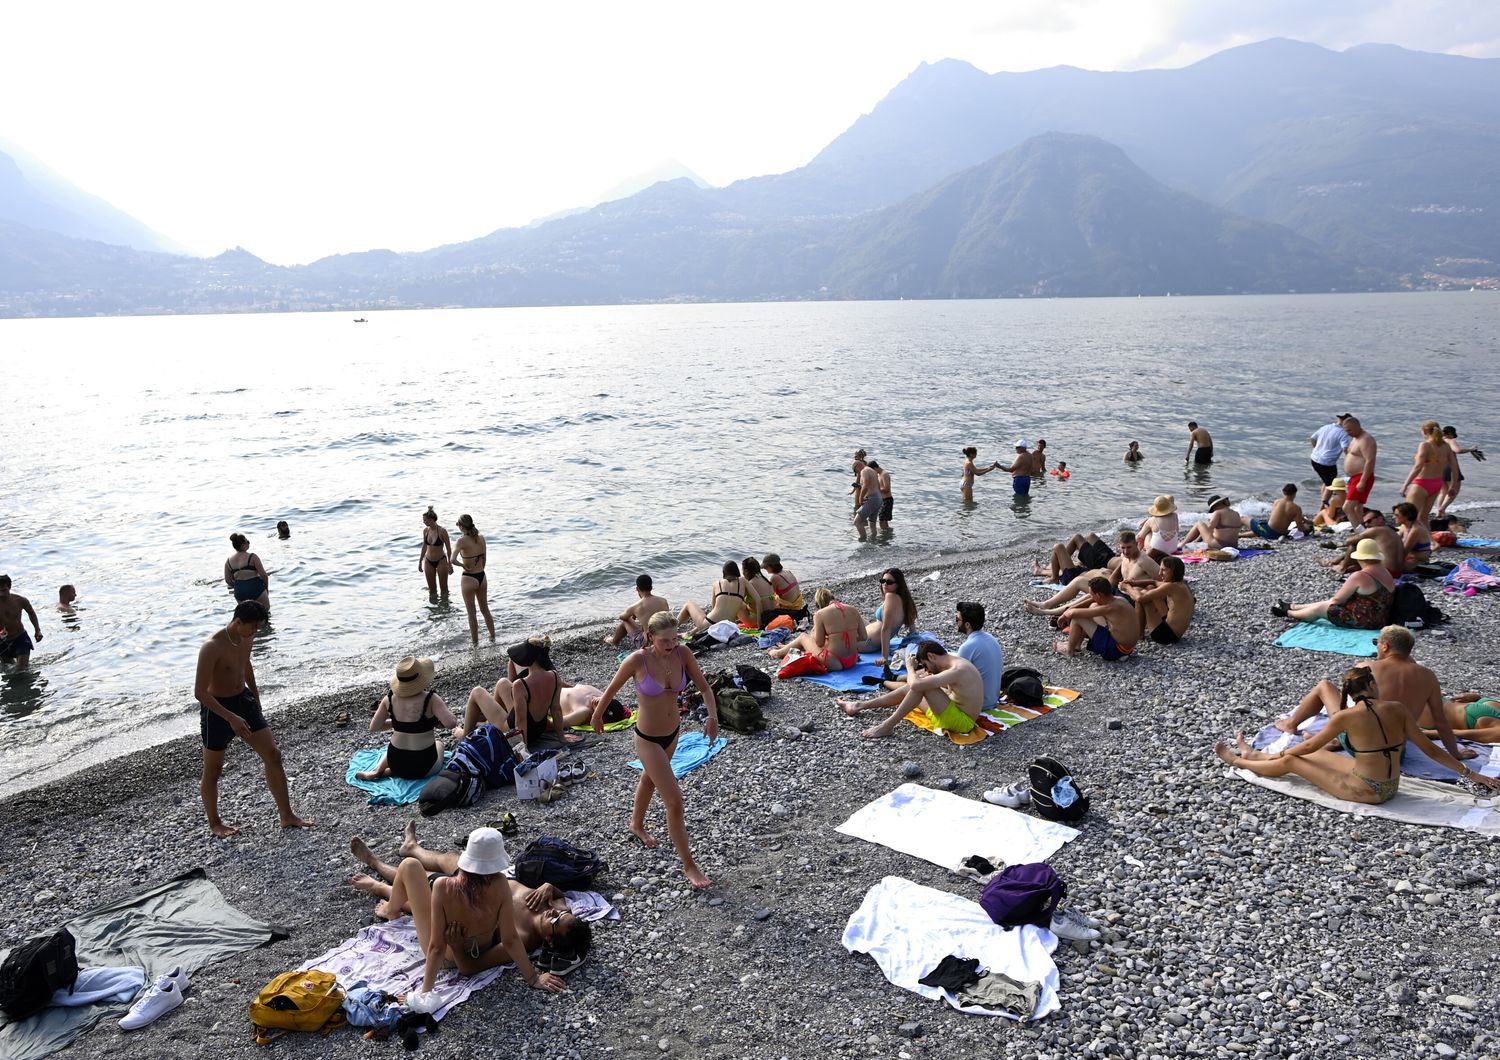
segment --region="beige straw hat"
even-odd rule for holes
[[[1170,495],[1158,495],[1148,510],[1148,514],[1155,516],[1162,516],[1173,513],[1177,510],[1174,497]]]
[[[393,696],[409,696],[421,694],[428,690],[434,681],[435,667],[432,659],[406,656],[397,664],[389,684]]]
[[[1350,557],[1357,561],[1381,561],[1383,557],[1380,547],[1372,538],[1366,538],[1359,541]]]

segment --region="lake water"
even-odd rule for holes
[[[723,560],[776,550],[804,583],[932,557],[1137,518],[1155,493],[1172,492],[1191,511],[1212,491],[1264,502],[1287,480],[1313,483],[1305,438],[1338,411],[1355,411],[1381,442],[1380,504],[1392,502],[1427,417],[1458,425],[1465,442],[1494,440],[1500,424],[1489,379],[1500,343],[1500,296],[1475,294],[718,305],[374,313],[361,325],[345,314],[0,321],[8,409],[0,486],[0,568],[39,609],[45,636],[28,675],[0,674],[0,776],[14,789],[120,749],[196,730],[191,688],[197,648],[233,608],[221,574],[232,531],[244,531],[271,573],[272,621],[259,638],[253,658],[266,705],[356,682],[370,689],[350,706],[365,707],[399,655],[469,652],[462,600],[431,602],[417,566],[422,510],[431,502],[449,529],[467,511],[487,538],[490,599],[502,645],[533,631],[605,617],[631,600],[634,575],[648,571],[675,606],[688,596],[703,602]],[[1038,485],[1029,502],[1014,501],[1005,475],[980,478],[972,507],[959,502],[960,448],[977,444],[982,460],[1009,459],[1018,437],[1044,437],[1074,477]],[[861,445],[892,472],[897,512],[889,541],[860,546],[847,522],[850,454]],[[1204,474],[1182,467],[1188,418],[1212,431],[1219,460]],[[1465,503],[1500,502],[1488,466],[1465,459]],[[52,608],[61,582],[78,585],[78,615],[64,623]],[[1132,438],[1148,456],[1133,469],[1119,459]],[[275,539],[278,518],[292,525],[290,541]]]

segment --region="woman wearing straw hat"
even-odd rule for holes
[[[471,831],[454,876],[439,875],[429,882],[428,871],[416,857],[407,857],[399,864],[386,909],[409,908],[426,958],[420,989],[408,996],[408,1004],[416,1011],[431,1011],[438,1001],[431,995],[439,969],[450,960],[462,976],[470,976],[512,961],[528,985],[550,992],[565,990],[566,983],[555,974],[539,972],[530,960],[517,926],[510,887],[504,874],[510,864],[503,837],[496,829],[485,827]]]
[[[369,727],[371,732],[393,731],[386,751],[372,770],[355,773],[359,780],[374,780],[389,776],[412,780],[424,779],[438,773],[443,759],[443,744],[435,738],[434,731],[440,723],[457,734],[458,723],[441,697],[431,690],[435,669],[432,659],[407,656],[397,664],[389,684],[390,691],[379,701]]]
[[[1324,617],[1333,625],[1348,628],[1379,629],[1388,623],[1394,586],[1393,576],[1386,568],[1380,547],[1376,541],[1367,538],[1359,541],[1351,556],[1361,568],[1350,575],[1332,598],[1311,604],[1295,605],[1279,600],[1271,609],[1274,615],[1291,618],[1297,621],[1312,622]]]
[[[1142,521],[1137,532],[1137,538],[1145,543],[1145,547],[1150,556],[1159,563],[1165,556],[1175,554],[1180,548],[1178,539],[1180,529],[1175,498],[1171,495],[1158,495],[1148,509],[1148,517]]]
[[[1334,478],[1324,491],[1322,508],[1315,514],[1313,521],[1314,527],[1327,526],[1331,527],[1346,520],[1344,506],[1347,494],[1347,481],[1343,476]]]

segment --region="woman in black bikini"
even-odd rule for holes
[[[462,514],[456,522],[463,535],[453,545],[451,555],[462,567],[461,590],[467,613],[473,647],[478,645],[478,629],[476,615],[476,603],[485,620],[491,642],[495,641],[495,630],[487,599],[485,539],[480,535],[470,515]]]
[[[237,532],[230,535],[231,543],[235,551],[225,562],[224,575],[225,581],[232,590],[237,601],[256,600],[269,611],[268,576],[258,555],[249,551],[249,542],[246,536]]]
[[[723,563],[722,578],[712,585],[709,607],[706,612],[691,600],[685,604],[677,619],[678,625],[691,621],[693,625],[693,633],[700,633],[715,623],[724,620],[739,621],[746,606],[746,601],[750,594],[748,585],[742,575],[738,564],[733,560]]]
[[[464,713],[463,732],[468,732],[486,720],[507,731],[519,730],[528,753],[535,750],[538,741],[550,731],[562,743],[574,743],[580,738],[566,732],[567,719],[562,704],[564,682],[556,671],[550,658],[550,639],[539,633],[508,649],[508,675],[497,682],[492,692],[477,686],[472,689]]]
[[[1382,804],[1395,796],[1399,787],[1401,758],[1407,739],[1413,742],[1429,757],[1474,782],[1492,790],[1500,790],[1500,781],[1475,773],[1426,737],[1402,702],[1377,699],[1379,690],[1371,668],[1363,666],[1350,669],[1343,674],[1343,698],[1350,706],[1332,713],[1326,726],[1317,734],[1275,754],[1252,749],[1241,734],[1236,741],[1238,755],[1222,741],[1215,745],[1215,753],[1228,764],[1268,778],[1295,773],[1338,798],[1359,803]],[[1326,745],[1336,740],[1349,754],[1341,754]]]
[[[647,623],[647,646],[628,655],[604,690],[592,716],[592,726],[597,734],[603,731],[605,708],[629,679],[635,678],[637,697],[637,723],[634,729],[636,751],[644,768],[634,794],[629,831],[642,846],[655,849],[658,841],[645,830],[645,816],[653,794],[659,795],[664,806],[669,834],[683,864],[684,872],[695,889],[707,888],[712,882],[694,862],[689,848],[681,789],[670,765],[680,730],[678,698],[690,679],[702,695],[708,714],[703,731],[711,745],[718,735],[717,710],[713,692],[693,655],[680,643],[676,622],[670,612],[658,612]]]
[[[360,780],[375,780],[390,775],[409,780],[425,779],[440,771],[443,759],[443,743],[432,735],[439,724],[458,733],[458,724],[441,697],[431,690],[435,668],[431,659],[407,656],[399,662],[389,683],[389,693],[381,698],[370,723],[370,732],[393,731],[389,745],[373,770],[355,773]]]
[[[423,524],[422,543],[419,555],[419,569],[424,573],[430,594],[439,592],[445,597],[449,594],[448,578],[452,568],[452,545],[447,530],[439,524],[434,508],[430,505],[422,516]]]

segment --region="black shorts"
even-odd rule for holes
[[[1335,477],[1337,477],[1337,466],[1322,464],[1315,461],[1310,461],[1311,466],[1325,487],[1330,486]]]
[[[1174,632],[1164,618],[1149,634],[1149,639],[1156,643],[1166,645],[1177,644],[1181,638]]]
[[[400,779],[415,780],[425,779],[431,774],[433,765],[437,761],[438,753],[436,743],[428,747],[415,750],[400,748],[389,744],[386,751],[387,764],[392,775]]]
[[[200,725],[202,744],[206,750],[222,752],[227,749],[235,734],[229,722],[200,704]],[[253,734],[268,727],[256,697],[246,688],[234,696],[216,697],[222,706],[245,721]]]
[[[890,522],[892,515],[894,502],[893,497],[883,497],[879,514],[879,521],[884,522]]]
[[[1194,454],[1194,464],[1206,465],[1213,462],[1213,446],[1199,447]]]
[[[1079,566],[1063,568],[1059,574],[1059,584],[1066,585],[1081,575],[1087,572],[1090,568]]]

